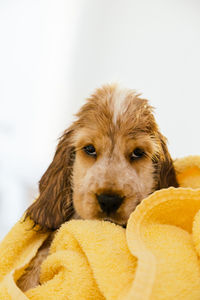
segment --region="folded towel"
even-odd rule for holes
[[[193,300],[200,299],[200,264],[199,260],[200,250],[200,188],[200,157],[194,156],[175,161],[175,167],[179,183],[183,187],[165,189],[155,192],[143,201],[130,216],[126,230],[117,225],[102,221],[73,220],[63,224],[57,233],[52,243],[49,255],[42,265],[40,281],[40,285],[23,293],[16,285],[17,279],[21,276],[38,249],[47,237],[49,233],[41,233],[30,229],[33,224],[30,219],[16,224],[0,244],[0,299],[32,299],[36,300],[51,299],[83,299],[87,300],[92,299],[148,300],[189,299]]]

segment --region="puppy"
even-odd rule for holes
[[[153,109],[145,99],[141,99],[133,90],[121,89],[116,85],[106,85],[96,91],[82,107],[76,116],[77,118],[74,122],[64,133],[60,140],[53,160],[39,182],[39,198],[28,208],[26,213],[35,223],[48,230],[56,230],[63,223],[72,218],[107,220],[125,227],[130,214],[143,199],[156,190],[173,186],[178,187],[172,160],[167,148],[165,137],[160,132],[158,126],[153,115]],[[31,263],[24,275],[18,281],[18,286],[25,290],[39,283],[39,265],[45,256],[43,251],[49,247],[43,245],[35,259]]]

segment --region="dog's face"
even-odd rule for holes
[[[40,182],[40,197],[26,212],[36,223],[51,229],[55,229],[72,215],[74,209],[82,219],[106,219],[121,225],[125,225],[131,213],[142,200],[156,189],[171,186],[177,186],[175,174],[171,158],[167,149],[165,139],[160,133],[152,112],[152,107],[148,105],[147,100],[141,99],[131,90],[122,90],[113,85],[104,87],[96,91],[82,108],[77,115],[77,119],[64,134],[60,141],[53,161]]]

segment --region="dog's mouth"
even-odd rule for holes
[[[107,221],[111,223],[113,223],[124,228],[126,228],[127,224],[121,224],[115,221],[108,218],[105,218],[102,220]]]

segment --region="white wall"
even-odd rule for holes
[[[200,2],[196,0],[139,0],[37,0],[1,0],[0,5],[0,140],[0,237],[4,235],[22,213],[37,192],[37,182],[50,162],[54,152],[57,138],[73,119],[73,115],[93,89],[105,82],[119,81],[124,86],[136,89],[149,99],[156,110],[156,117],[163,133],[168,137],[170,150],[174,158],[186,155],[200,153],[200,142],[198,136],[199,126],[200,90],[199,92],[200,68]]]

